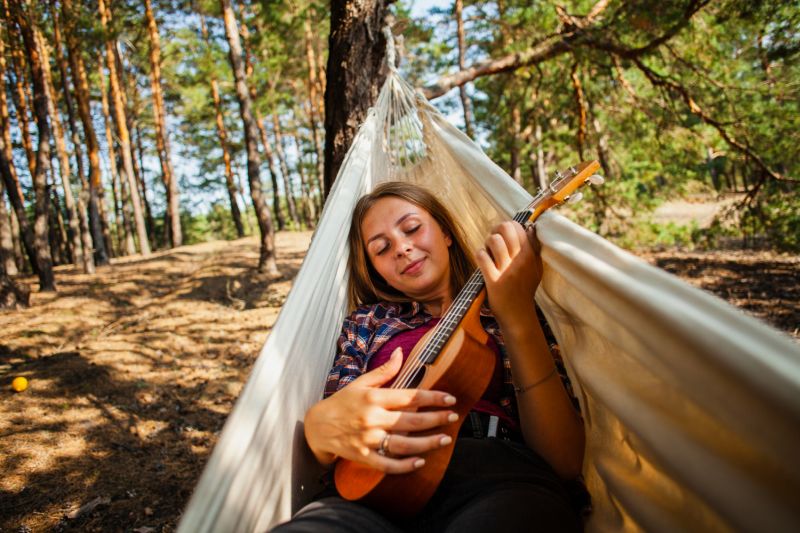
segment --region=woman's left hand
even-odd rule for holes
[[[526,231],[518,222],[507,221],[495,227],[485,243],[485,248],[479,250],[476,257],[477,263],[484,276],[492,310],[501,325],[508,319],[521,316],[528,316],[533,306],[534,296],[542,275],[542,267],[538,243],[533,225]]]

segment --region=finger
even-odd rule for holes
[[[374,387],[380,387],[394,378],[397,374],[402,366],[403,361],[402,352],[402,348],[398,346],[392,353],[388,361],[382,365],[370,371],[363,374],[352,382],[357,383],[361,386]]]
[[[490,280],[494,280],[499,276],[499,272],[494,262],[485,249],[481,247],[477,252],[475,257],[477,264],[485,279]]]
[[[375,425],[395,432],[399,431],[404,432],[416,432],[428,430],[456,422],[459,418],[457,413],[449,411],[410,412],[399,411],[384,411],[375,417],[380,419]]]
[[[426,407],[444,407],[451,406],[456,404],[456,398],[446,392],[425,390],[421,389],[388,389],[373,389],[367,392],[365,400],[368,403],[381,406],[386,409],[404,409]]]
[[[525,237],[524,232],[520,224],[514,221],[507,221],[497,226],[494,233],[499,233],[503,238],[507,246],[510,257],[515,257],[521,249],[523,240]]]
[[[534,252],[537,256],[541,254],[541,244],[537,236],[535,223],[527,226],[526,231],[526,236],[532,247]]]
[[[366,458],[361,459],[361,461],[377,469],[390,474],[400,474],[413,472],[424,466],[425,460],[419,456],[415,456],[403,458],[394,458],[386,456],[382,456],[373,450]]]
[[[387,453],[396,457],[400,456],[417,455],[452,444],[453,440],[450,436],[442,433],[428,436],[408,436],[393,433],[386,443],[384,448]]]
[[[503,235],[498,233],[494,233],[486,239],[485,245],[494,260],[495,264],[500,270],[510,262],[510,258],[508,246]]]

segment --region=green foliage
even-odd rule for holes
[[[510,173],[516,160],[523,185],[533,193],[539,182],[537,166],[542,163],[548,175],[579,160],[580,106],[585,111],[583,159],[601,159],[608,182],[569,216],[625,245],[710,245],[693,226],[658,225],[652,222],[651,212],[662,200],[700,194],[712,200],[717,193],[751,193],[751,202],[729,212],[716,232],[777,248],[798,251],[797,181],[780,182],[771,174],[799,178],[800,160],[796,157],[800,139],[800,73],[797,58],[800,51],[800,4],[795,0],[756,2],[737,0],[711,2],[687,18],[688,1],[636,0],[609,4],[585,41],[576,40],[568,51],[527,67],[477,79],[469,85],[478,136],[487,154]],[[553,3],[518,0],[483,2],[464,0],[464,13],[469,63],[498,58],[530,49],[565,29]],[[412,59],[407,70],[417,82],[431,79],[430,71],[442,74],[456,70],[453,11],[439,10],[424,18],[409,22],[405,44]],[[585,15],[597,2],[576,0],[562,3],[564,13],[579,17]],[[646,46],[647,50],[634,61],[612,52],[613,48],[633,50]],[[456,98],[448,98],[447,111],[460,114],[461,107]],[[572,74],[580,82],[580,104]]]

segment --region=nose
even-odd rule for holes
[[[399,258],[408,254],[412,249],[412,244],[410,239],[405,238],[403,239],[398,239],[395,246],[395,255]]]

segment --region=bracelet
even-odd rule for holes
[[[537,381],[532,384],[528,385],[524,387],[514,386],[514,389],[517,394],[522,394],[544,383],[554,376],[557,372],[557,368],[555,366],[552,371],[548,375]]]

